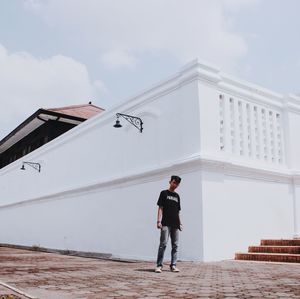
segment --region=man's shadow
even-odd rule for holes
[[[144,272],[150,272],[154,273],[154,270],[152,269],[136,269],[133,271]]]

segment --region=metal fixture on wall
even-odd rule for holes
[[[32,162],[22,162],[22,167],[19,169],[23,170],[27,170],[25,168],[25,164],[30,166],[39,172],[41,171],[41,165],[40,163]]]
[[[119,117],[123,117],[125,119],[130,123],[136,127],[140,132],[141,134],[143,130],[143,123],[141,119],[141,118],[125,114],[119,113],[117,113],[116,116],[117,117],[116,124],[113,126],[116,128],[120,128],[123,126],[120,123]]]

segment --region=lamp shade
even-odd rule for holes
[[[116,128],[120,128],[123,126],[119,123],[121,122],[117,119],[115,124],[114,127]]]

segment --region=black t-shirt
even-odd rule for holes
[[[172,192],[168,190],[162,190],[160,194],[157,204],[159,206],[163,208],[163,212],[162,223],[163,226],[169,226],[174,228],[178,228],[180,227],[179,218],[179,211],[181,210],[180,201],[180,196],[176,192]]]

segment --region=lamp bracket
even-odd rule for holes
[[[41,171],[41,165],[40,163],[32,162],[22,162],[23,164],[23,168],[25,164],[28,165],[33,168],[39,172]]]
[[[116,114],[117,118],[122,117],[125,119],[134,126],[140,131],[141,134],[143,130],[143,123],[141,118],[125,114],[121,113],[118,113]]]

